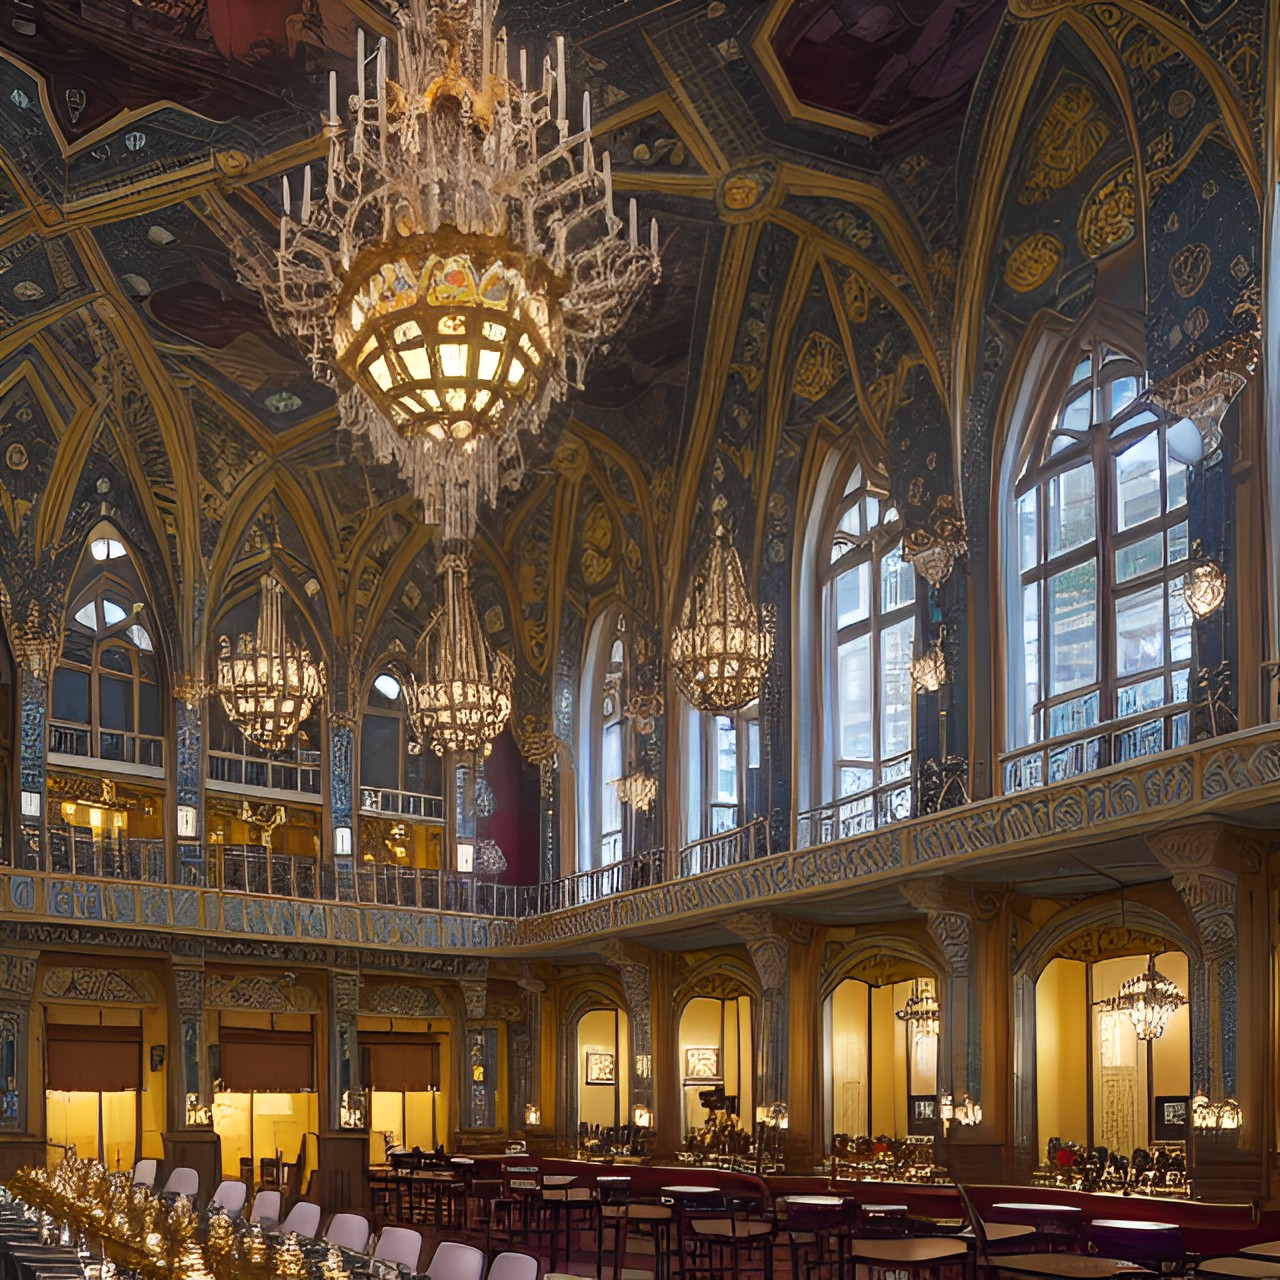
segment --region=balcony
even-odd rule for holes
[[[293,758],[280,760],[255,758],[232,753],[209,751],[208,756],[208,778],[213,790],[251,793],[257,796],[277,798],[291,798],[314,802],[321,796],[322,760],[319,751],[301,751]]]
[[[110,772],[142,773],[150,777],[164,777],[164,738],[102,729],[94,730],[87,726],[51,720],[49,724],[48,752],[50,764],[77,767],[101,768]]]
[[[402,818],[431,822],[444,823],[444,802],[442,797],[396,790],[368,787],[361,787],[359,791],[360,813],[369,815]]]

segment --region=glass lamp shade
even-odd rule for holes
[[[1194,564],[1188,569],[1183,581],[1183,591],[1188,607],[1197,619],[1204,620],[1224,604],[1227,586],[1226,574],[1218,564],[1212,560],[1206,559]]]
[[[719,530],[687,593],[679,622],[671,634],[670,660],[677,683],[688,701],[699,710],[725,714],[740,710],[758,698],[774,647],[770,609],[758,610],[748,595],[740,559],[723,526]]]
[[[353,264],[348,285],[337,303],[334,342],[338,366],[359,386],[405,438],[464,444],[503,432],[516,405],[537,400],[549,379],[559,318],[559,298],[565,287],[541,259],[524,259],[508,244],[488,237],[459,235],[446,228],[439,235],[381,244]]]
[[[220,652],[216,662],[216,689],[226,713],[248,740],[273,755],[285,749],[324,691],[324,665],[313,661],[307,646],[291,641],[285,631],[282,608],[283,588],[269,574],[260,580],[260,612],[255,634],[240,634],[233,643],[227,635],[220,637]]]
[[[916,690],[928,692],[938,692],[947,681],[948,676],[945,653],[940,640],[935,642],[921,655],[910,662],[910,675]]]

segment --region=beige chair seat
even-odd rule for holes
[[[854,1239],[851,1243],[851,1253],[854,1259],[860,1261],[908,1264],[915,1263],[920,1264],[955,1257],[965,1257],[968,1252],[967,1244],[956,1237],[931,1237],[896,1237],[881,1239]]]
[[[698,1235],[731,1238],[747,1238],[770,1234],[773,1229],[773,1222],[724,1218],[725,1219],[698,1219],[691,1222],[692,1231]]]
[[[984,1231],[989,1243],[996,1243],[1023,1238],[1035,1234],[1036,1230],[1035,1226],[1024,1224],[998,1223],[984,1222]],[[958,1238],[970,1241],[974,1238],[973,1227],[967,1227],[956,1233]]]
[[[1125,1261],[1074,1254],[1058,1253],[1032,1253],[1020,1255],[989,1256],[986,1265],[992,1269],[1050,1277],[1060,1277],[1064,1280],[1103,1280],[1115,1276],[1144,1276],[1152,1274],[1143,1267]]]
[[[1280,1278],[1280,1251],[1274,1256],[1228,1256],[1202,1260],[1196,1267],[1196,1275],[1201,1276],[1219,1276],[1246,1277],[1252,1280],[1264,1280],[1271,1277]]]
[[[1266,1258],[1280,1258],[1280,1240],[1261,1242],[1255,1244],[1244,1246],[1240,1249],[1240,1253],[1248,1256]]]

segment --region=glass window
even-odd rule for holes
[[[425,750],[418,741],[410,718],[406,685],[400,674],[387,669],[379,673],[370,686],[360,726],[359,775],[361,787],[403,793],[407,796],[436,798],[443,795],[442,760],[430,749]],[[435,807],[407,801],[398,804],[387,798],[377,800],[374,809],[420,817],[435,812]]]
[[[854,467],[838,501],[827,514],[830,554],[822,588],[825,595],[822,616],[828,620],[824,640],[824,666],[834,677],[821,692],[834,755],[824,783],[827,797],[836,801],[866,795],[859,812],[903,815],[910,811],[913,740],[913,688],[909,672],[916,641],[916,573],[902,554],[902,523],[897,509],[873,491],[861,467]],[[1034,495],[1019,513],[1029,543],[1033,541],[1037,520]],[[867,793],[886,792],[883,805],[875,803]]]
[[[1191,638],[1190,617],[1181,593],[1181,565],[1187,560],[1187,468],[1169,457],[1166,420],[1142,399],[1146,372],[1130,358],[1095,343],[1082,354],[1060,408],[1043,426],[1045,446],[1018,450],[1031,459],[1009,494],[1009,586],[1022,592],[1022,608],[1006,609],[1007,651],[1011,655],[1005,789],[1040,785],[1143,752],[1171,748],[1186,731]],[[1054,447],[1068,430],[1070,448]]]

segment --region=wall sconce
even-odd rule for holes
[[[177,834],[179,839],[186,840],[194,840],[197,836],[197,809],[190,805],[177,805]]]
[[[363,1089],[343,1091],[340,1107],[340,1128],[358,1130],[366,1127],[366,1095]]]
[[[653,1115],[651,1110],[643,1104],[636,1104],[633,1108],[632,1121],[636,1128],[648,1129],[653,1127]]]
[[[972,1100],[966,1092],[962,1104],[956,1105],[952,1094],[944,1093],[939,1096],[939,1116],[944,1125],[944,1134],[947,1127],[953,1122],[968,1127],[980,1124],[982,1119],[982,1105]]]
[[[540,1106],[536,1103],[530,1102],[525,1105],[524,1112],[524,1122],[526,1127],[533,1127],[540,1126],[542,1122]]]
[[[1236,1099],[1228,1098],[1219,1103],[1211,1103],[1203,1091],[1198,1091],[1191,1101],[1191,1115],[1192,1125],[1196,1130],[1209,1131],[1239,1130],[1242,1123],[1242,1110]]]
[[[21,794],[21,813],[24,818],[40,818],[42,811],[42,794],[38,792],[23,790]]]
[[[212,1116],[210,1107],[201,1104],[199,1094],[195,1092],[188,1092],[185,1097],[186,1124],[190,1127],[203,1127],[212,1125]]]
[[[1201,556],[1189,566],[1183,577],[1183,594],[1189,609],[1197,619],[1203,621],[1221,607],[1225,599],[1227,587],[1226,573],[1214,560],[1204,557],[1199,542],[1195,546]]]
[[[334,852],[336,857],[350,857],[352,853],[352,827],[343,825],[336,827],[334,833]]]
[[[910,660],[910,677],[916,691],[936,693],[947,683],[948,675],[944,646],[944,638],[942,628],[938,637],[919,657]]]

